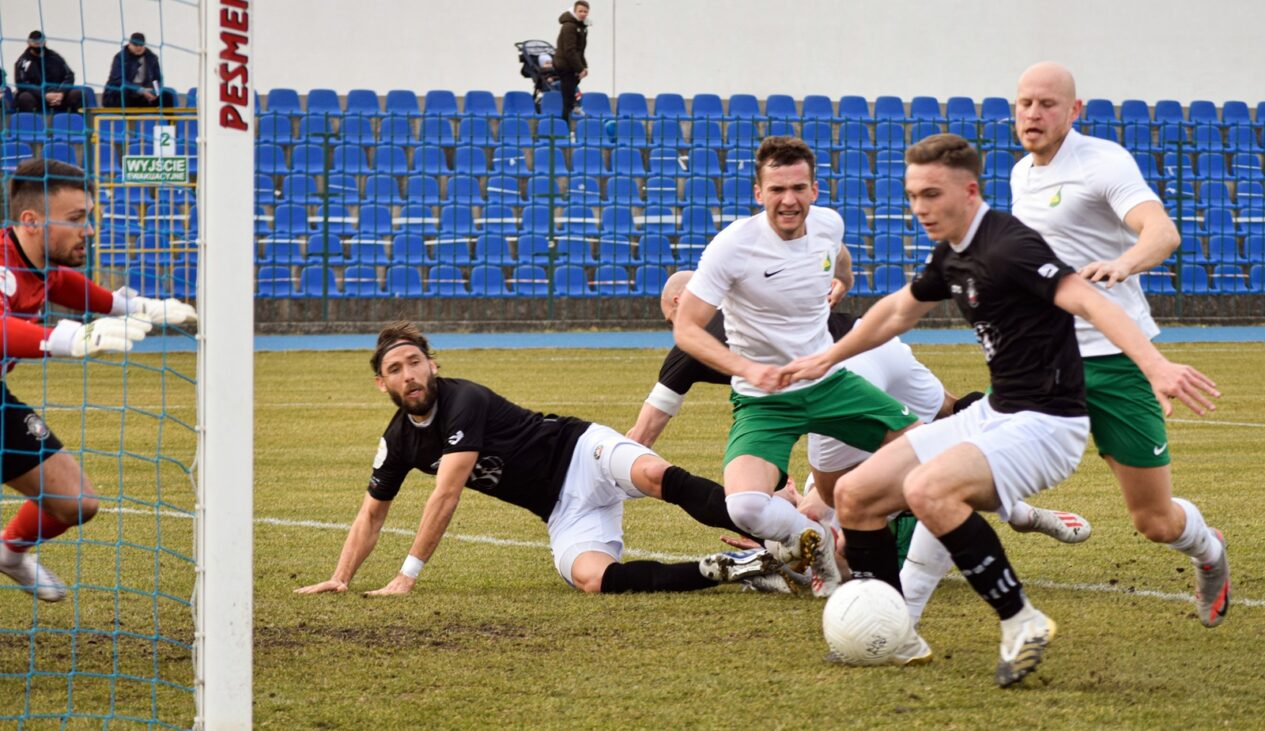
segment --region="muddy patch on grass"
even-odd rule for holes
[[[407,625],[357,626],[300,625],[295,627],[255,627],[255,646],[263,650],[299,647],[317,643],[331,642],[350,643],[362,648],[428,647],[438,649],[454,649],[489,641],[520,640],[529,636],[528,627],[510,623],[469,623],[452,622],[423,627]]]

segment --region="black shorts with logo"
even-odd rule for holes
[[[50,456],[62,449],[63,445],[40,416],[35,411],[12,394],[5,383],[0,380],[0,482],[6,483],[38,466]]]

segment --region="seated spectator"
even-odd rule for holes
[[[146,40],[143,33],[131,33],[129,40],[113,59],[103,98],[103,106],[111,108],[153,107],[175,107],[175,97],[170,91],[162,89],[163,78],[158,57],[146,47]]]
[[[75,76],[61,55],[46,47],[44,36],[40,30],[34,30],[29,34],[27,48],[19,57],[15,65],[15,83],[17,90],[15,101],[15,110],[21,112],[79,112],[82,108],[82,91],[74,86]]]

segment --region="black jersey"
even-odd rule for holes
[[[1075,271],[1057,257],[1039,234],[1009,214],[988,210],[968,246],[958,253],[946,242],[937,243],[925,268],[916,275],[910,286],[914,298],[926,302],[953,299],[966,320],[973,325],[990,370],[992,391],[989,404],[1004,413],[1028,410],[1059,416],[1086,416],[1083,366],[1075,337],[1073,316],[1052,303],[1060,280]]]
[[[393,500],[410,470],[416,469],[431,475],[436,475],[442,454],[473,451],[480,454],[465,487],[524,508],[547,520],[557,502],[577,440],[591,423],[576,418],[540,414],[515,405],[485,386],[466,380],[437,377],[437,407],[429,426],[417,426],[403,410],[398,410],[382,436],[367,492],[378,500]]]
[[[731,376],[723,374],[693,357],[674,345],[663,362],[659,376],[658,382],[677,394],[685,395],[695,383],[709,383],[727,385],[731,384]],[[831,312],[828,318],[828,328],[833,340],[838,341],[853,327],[857,319],[853,314]],[[723,313],[719,311],[705,327],[706,331],[727,345]]]

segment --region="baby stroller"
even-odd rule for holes
[[[543,94],[550,91],[560,91],[560,85],[557,74],[553,69],[552,59],[555,53],[554,45],[542,40],[528,40],[514,44],[519,53],[519,60],[522,65],[520,75],[533,80],[533,99],[538,113],[540,109],[540,100]]]

